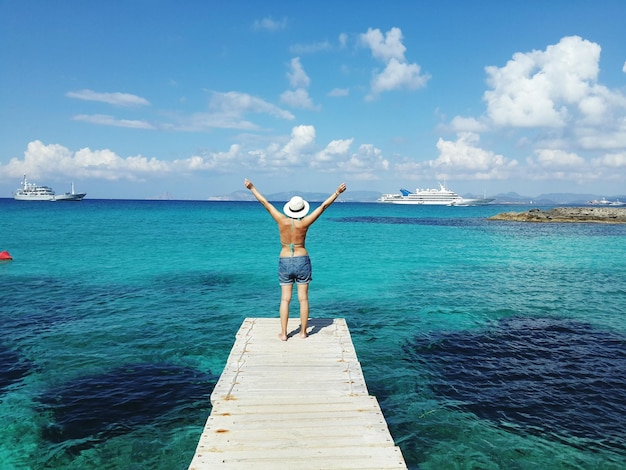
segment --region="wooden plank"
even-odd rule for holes
[[[376,399],[369,395],[345,319],[313,319],[309,320],[309,338],[299,339],[298,319],[290,319],[288,331],[296,332],[286,343],[278,339],[279,319],[247,318],[240,328],[223,372],[211,396],[212,408],[189,469],[197,470],[213,468],[246,469],[375,469],[407,469],[399,448],[394,443]]]

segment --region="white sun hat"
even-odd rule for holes
[[[308,213],[310,206],[308,202],[299,196],[294,196],[285,204],[283,208],[283,212],[288,216],[292,218],[300,218],[304,217]]]

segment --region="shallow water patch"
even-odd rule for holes
[[[471,412],[484,419],[489,419],[510,430],[520,429],[529,434],[550,434],[570,444],[583,440],[586,447],[608,447],[626,449],[626,337],[613,332],[594,329],[590,324],[564,319],[511,317],[500,321],[492,328],[486,330],[428,334],[416,338],[403,348],[411,361],[423,363],[431,372],[431,388],[439,395],[448,399],[447,405]]]

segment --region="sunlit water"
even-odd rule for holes
[[[411,469],[619,469],[626,459],[626,225],[532,224],[487,221],[487,217],[511,207],[431,207],[335,203],[313,227],[307,240],[314,271],[310,292],[311,316],[346,318],[371,393],[378,398],[392,433]],[[222,370],[240,324],[247,317],[277,317],[279,290],[276,275],[279,246],[276,225],[258,203],[111,201],[85,200],[79,203],[26,203],[0,199],[0,250],[8,250],[15,260],[0,263],[0,417],[0,467],[8,469],[187,469],[210,409],[209,395]]]

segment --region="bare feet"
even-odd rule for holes
[[[287,335],[282,333],[281,333],[277,335],[281,341],[287,341]]]
[[[300,338],[302,339],[306,339],[308,336],[309,335],[305,331],[300,333]]]

